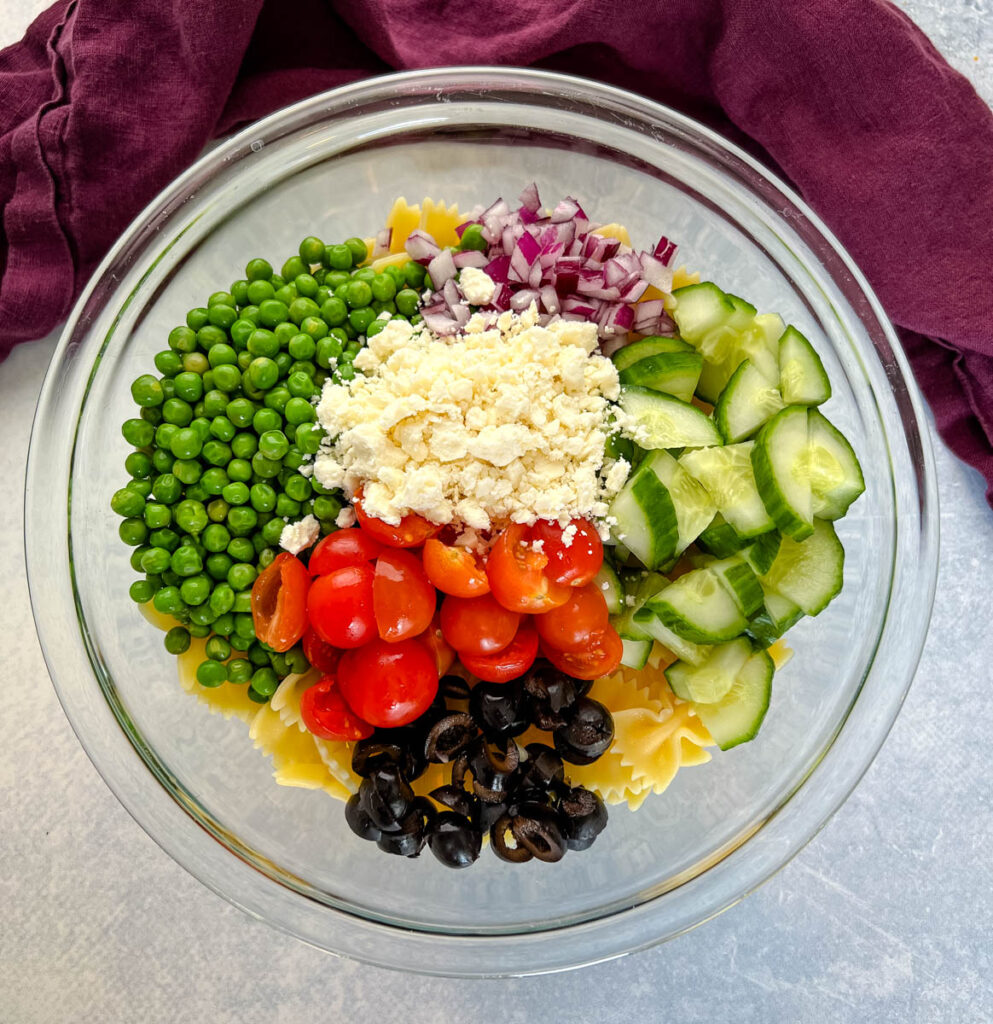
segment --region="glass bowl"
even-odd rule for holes
[[[769,877],[811,838],[857,783],[892,725],[915,669],[930,615],[937,560],[937,516],[933,465],[918,394],[888,321],[861,274],[810,209],[750,157],[677,112],[621,91],[563,75],[510,69],[464,68],[399,74],[328,92],[276,113],[216,148],[167,188],[135,221],[98,269],[67,324],[41,394],[30,449],[26,498],[26,548],[34,613],[46,658],[63,706],[86,751],[112,790],[151,837],[202,882],[248,912],[326,950],[382,965],[436,974],[476,976],[535,973],[601,961],[675,936],[726,908]],[[308,233],[331,239],[375,233],[396,196],[443,198],[466,209],[499,195],[512,199],[533,179],[547,203],[572,193],[596,220],[622,222],[642,248],[664,234],[680,243],[679,262],[797,325],[820,350],[835,388],[826,411],[852,440],[864,468],[868,490],[838,527],[847,552],[844,592],[825,612],[790,631],[795,657],[776,677],[771,710],[757,740],[680,773],[665,794],[649,798],[637,813],[620,806],[592,850],[553,864],[508,865],[487,853],[468,871],[452,872],[428,854],[412,861],[387,857],[347,831],[341,804],[320,793],[280,787],[241,723],[210,714],[179,687],[173,658],[128,596],[130,550],[120,543],[109,499],[125,478],[120,423],[134,413],[129,388],[189,308],[241,276],[247,258],[263,254],[278,265]]]

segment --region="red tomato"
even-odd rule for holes
[[[539,643],[538,634],[530,624],[526,622],[520,627],[511,644],[495,654],[483,655],[460,654],[460,659],[465,668],[481,680],[500,683],[506,682],[521,676],[531,667],[537,655]]]
[[[341,651],[320,638],[312,627],[308,627],[302,638],[302,642],[304,654],[311,666],[326,674],[334,673],[341,655]]]
[[[474,553],[464,548],[449,545],[432,538],[424,543],[423,558],[424,569],[431,583],[444,593],[463,598],[469,598],[481,596],[489,592],[490,587],[485,571],[479,563]]]
[[[367,515],[361,506],[361,488],[356,494],[352,505],[361,528],[374,539],[388,546],[403,548],[420,546],[428,539],[441,531],[442,526],[434,524],[420,516],[413,514],[402,517],[400,523],[395,526],[386,523],[379,519]]]
[[[397,549],[385,549],[375,563],[373,590],[373,605],[379,636],[389,642],[397,642],[423,633],[428,627],[435,612],[437,603],[436,591],[430,582],[419,559],[408,551]]]
[[[337,569],[374,560],[382,551],[382,544],[361,529],[349,528],[334,532],[324,537],[314,548],[309,560],[308,567],[312,576],[327,575]]]
[[[499,604],[491,594],[475,598],[446,597],[441,605],[440,620],[443,637],[459,654],[483,655],[496,653],[511,643],[517,631],[521,616]]]
[[[515,612],[540,614],[566,602],[570,595],[570,589],[549,579],[543,571],[548,562],[548,555],[532,548],[528,535],[528,528],[519,524],[513,524],[502,531],[488,556],[486,570],[493,597],[504,607]]]
[[[425,712],[436,696],[439,678],[434,659],[423,644],[416,640],[404,640],[391,644],[377,637],[363,646],[346,652],[338,665],[338,684],[349,706],[365,720],[378,727],[394,727],[409,723]]]
[[[425,646],[435,660],[440,677],[449,672],[456,659],[456,651],[445,641],[440,624],[440,614],[436,612],[428,628],[416,639]]]
[[[570,543],[567,547],[563,539],[563,528],[556,522],[540,519],[528,530],[531,541],[542,541],[542,552],[549,558],[544,574],[557,583],[577,587],[588,583],[597,575],[603,560],[603,546],[595,527],[586,519],[576,518],[568,525],[576,528]]]
[[[588,645],[591,634],[600,632],[608,623],[608,610],[603,594],[593,585],[589,584],[583,587],[574,587],[568,601],[563,605],[535,617],[535,626],[543,643],[560,651],[579,651]]]
[[[287,651],[302,637],[307,627],[307,613],[308,593],[311,583],[309,574],[301,561],[286,551],[276,556],[272,563],[256,578],[250,594],[254,628],[257,638],[279,652]]]
[[[339,648],[355,648],[377,636],[373,592],[374,573],[372,565],[366,564],[343,567],[313,581],[307,601],[307,613],[312,627],[321,639]]]
[[[332,675],[326,675],[302,692],[300,703],[301,717],[306,728],[317,737],[330,740],[351,741],[366,738],[372,734],[373,727],[353,713],[346,703]]]
[[[566,652],[560,651],[546,644],[541,645],[543,654],[557,669],[576,678],[588,680],[595,679],[614,672],[620,664],[623,653],[623,645],[621,639],[612,626],[608,625],[602,630],[590,636],[587,646],[582,651]]]

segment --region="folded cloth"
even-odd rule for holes
[[[897,327],[945,442],[986,476],[993,505],[993,132],[992,112],[905,16],[885,0],[492,0],[486,4],[485,36],[480,34],[480,5],[472,0],[185,0],[137,5],[130,0],[61,0],[36,20],[21,43],[0,52],[0,359],[16,342],[46,334],[65,316],[101,257],[135,214],[215,136],[313,92],[388,70],[470,63],[532,65],[580,74],[636,91],[686,111],[766,156],[818,211],[863,269]]]

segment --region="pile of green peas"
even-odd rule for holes
[[[345,499],[299,471],[324,438],[314,407],[326,379],[353,380],[353,361],[365,339],[381,331],[390,318],[419,322],[419,294],[425,283],[425,270],[414,262],[378,270],[365,266],[367,246],[359,237],[329,246],[311,235],[276,273],[264,258],[248,261],[243,279],[210,296],[205,307],[193,308],[168,337],[168,347],[154,355],[156,373],[139,376],[130,387],[141,414],[124,422],[122,435],[134,449],[124,461],[130,480],[110,499],[113,511],[123,517],[118,534],[133,550],[130,565],[143,576],[130,585],[131,598],[177,620],[164,637],[167,651],[179,655],[189,649],[192,637],[209,638],[195,676],[201,685],[247,684],[250,699],[267,703],[283,677],[310,667],[300,644],[281,654],[256,639],[251,612],[251,588],[258,574],[275,559],[283,526],[311,514],[318,518],[323,536],[332,531]]]

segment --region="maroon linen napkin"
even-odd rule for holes
[[[218,134],[322,89],[393,69],[473,63],[532,65],[580,74],[639,92],[695,115],[775,163],[832,228],[862,268],[897,326],[945,442],[986,476],[993,496],[993,113],[903,14],[885,0],[490,0],[482,17],[478,0],[184,0],[136,5],[132,0],[61,0],[36,20],[21,43],[0,52],[0,359],[18,342],[45,334],[63,319],[103,254],[138,211]]]

